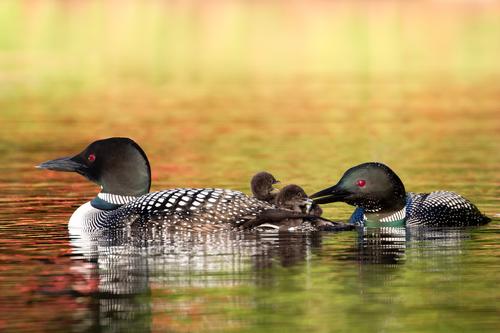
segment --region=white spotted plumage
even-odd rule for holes
[[[274,207],[270,204],[248,196],[238,191],[215,189],[191,189],[175,189],[158,192],[152,192],[129,201],[116,210],[108,212],[106,218],[115,226],[120,226],[124,224],[131,224],[148,225],[150,221],[159,222],[167,227],[198,230],[233,227],[254,218],[261,212]],[[135,220],[131,220],[128,216],[134,216]]]
[[[446,191],[436,191],[429,193],[408,193],[411,199],[411,203],[408,208],[406,220],[406,224],[411,226],[415,225],[438,226],[466,226],[483,224],[486,220],[485,216],[481,214],[477,207],[468,200],[457,193]]]

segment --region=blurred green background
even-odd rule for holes
[[[190,1],[136,1],[132,0],[98,1],[27,0],[23,1],[3,0],[0,4],[0,56],[2,95],[20,90],[27,93],[44,93],[48,90],[73,91],[79,89],[94,89],[116,85],[204,84],[222,82],[324,78],[352,81],[365,80],[381,75],[393,80],[414,80],[423,77],[441,78],[445,76],[459,80],[478,80],[493,79],[500,74],[500,36],[499,3],[495,1],[447,1],[443,0],[411,1],[258,1],[226,0]]]

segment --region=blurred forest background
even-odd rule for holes
[[[233,82],[267,80],[303,80],[311,76],[342,81],[369,80],[375,76],[383,75],[389,80],[403,81],[432,77],[438,80],[444,77],[469,81],[493,79],[500,74],[500,22],[499,17],[500,3],[486,0],[468,1],[431,0],[413,1],[300,1],[190,0],[168,1],[153,0],[149,1],[120,0],[108,1],[76,0],[3,0],[0,4],[0,56],[2,95],[19,93],[38,94],[57,89],[61,92],[100,88],[115,85],[209,84],[216,82]]]

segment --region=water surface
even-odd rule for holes
[[[99,190],[77,175],[36,170],[33,166],[45,160],[77,152],[91,140],[113,135],[132,136],[150,156],[153,172],[153,190],[181,186],[225,187],[248,192],[249,177],[258,170],[270,170],[285,183],[299,183],[310,193],[333,183],[348,166],[368,160],[383,160],[398,171],[410,191],[445,189],[458,191],[473,200],[490,217],[499,213],[498,111],[500,90],[455,85],[436,96],[432,83],[402,86],[389,83],[381,88],[366,84],[323,82],[308,86],[299,83],[269,84],[263,92],[260,85],[247,84],[244,90],[230,86],[201,90],[199,96],[189,98],[168,86],[145,95],[123,90],[116,94],[73,96],[69,98],[9,99],[3,103],[0,150],[2,154],[0,217],[0,328],[6,332],[171,331],[274,331],[473,332],[497,332],[499,310],[497,285],[500,272],[498,220],[481,228],[415,231],[399,234],[361,235],[357,232],[305,234],[249,234],[143,233],[136,231],[80,237],[67,233],[67,221],[73,210]],[[346,220],[352,209],[345,204],[325,205],[325,216]],[[120,110],[126,106],[128,113],[122,117]],[[72,109],[73,113],[56,111]]]

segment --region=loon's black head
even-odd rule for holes
[[[275,179],[273,175],[267,172],[263,171],[258,173],[254,175],[251,181],[251,189],[253,194],[257,199],[266,201],[269,200],[272,195],[276,189],[272,186],[280,182]]]
[[[402,209],[405,204],[406,192],[403,184],[399,177],[387,166],[381,163],[371,162],[358,165],[347,170],[337,184],[314,194],[310,198],[315,198],[314,203],[321,204],[340,201],[363,208],[369,212],[385,212]]]
[[[290,209],[294,209],[300,207],[305,206],[308,204],[313,203],[312,202],[302,188],[297,185],[291,184],[282,188],[278,194],[276,198],[276,204],[278,207],[282,207]]]
[[[149,192],[151,181],[151,177],[150,166],[146,155],[139,145],[129,138],[121,138],[115,137],[96,141],[92,143],[80,153],[71,157],[66,157],[48,161],[36,166],[39,168],[57,171],[77,172],[85,177],[101,186],[103,193],[108,193],[122,195],[138,196]]]

